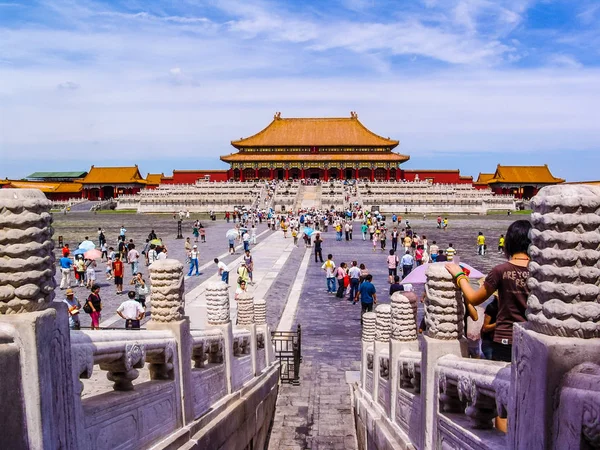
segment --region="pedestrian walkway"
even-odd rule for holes
[[[248,291],[257,299],[266,297],[268,292],[286,263],[292,251],[296,249],[291,238],[284,238],[283,233],[277,232],[267,237],[252,249],[252,256],[254,263],[253,279],[255,284],[249,286]],[[208,284],[216,282],[221,279],[216,272],[216,266],[213,262],[213,274],[204,282],[186,294],[186,313],[190,318],[192,328],[206,328],[206,299],[205,292]],[[234,298],[235,294],[238,268],[243,261],[244,254],[242,252],[239,257],[227,263],[230,270],[229,282],[230,286],[230,302],[232,306],[232,321],[234,324],[237,314],[237,306]]]
[[[304,275],[300,269],[298,277],[304,277],[292,330],[299,323],[302,328],[302,352],[303,360],[300,370],[300,386],[282,385],[278,397],[276,413],[269,444],[269,450],[292,449],[356,449],[357,446],[349,380],[355,380],[360,367],[360,306],[326,293],[325,276],[320,263],[315,263],[311,253],[306,259],[308,263]],[[387,254],[380,251],[373,253],[368,242],[358,241],[335,241],[334,232],[324,233],[323,254],[332,253],[336,264],[356,259],[370,267],[381,303],[389,303],[386,266],[384,261]],[[292,300],[290,295],[288,306]]]

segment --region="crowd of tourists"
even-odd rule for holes
[[[125,328],[130,329],[139,329],[141,320],[146,312],[146,299],[150,294],[150,287],[144,278],[141,262],[144,266],[148,266],[154,262],[168,257],[168,248],[152,229],[139,252],[133,239],[127,239],[127,229],[122,225],[114,245],[108,243],[104,229],[98,227],[97,236],[97,245],[87,237],[73,250],[65,243],[61,250],[61,256],[58,262],[61,274],[60,289],[65,291],[64,301],[67,305],[69,313],[69,324],[71,329],[79,329],[81,325],[80,317],[81,311],[90,315],[91,329],[100,329],[102,302],[100,294],[101,287],[97,279],[97,268],[99,264],[104,264],[105,279],[113,282],[117,295],[124,293],[124,285],[133,286],[127,293],[127,299],[117,308],[116,313],[125,320]],[[126,276],[130,270],[130,279]],[[81,300],[77,294],[83,295]]]

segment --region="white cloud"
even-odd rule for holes
[[[77,90],[80,86],[80,85],[72,81],[67,81],[60,83],[56,87],[60,90]]]
[[[549,61],[550,65],[560,67],[564,67],[574,69],[578,69],[584,66],[574,57],[570,55],[562,54],[554,54],[549,56]]]

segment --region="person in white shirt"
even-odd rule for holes
[[[412,255],[411,255],[409,251],[406,251],[405,255],[402,257],[401,261],[403,273],[403,278],[404,278],[409,275],[413,268],[414,259]]]
[[[127,258],[132,270],[132,275],[134,276],[137,274],[138,270],[138,262],[140,255],[133,244],[131,244],[131,247],[127,255]]]
[[[361,272],[359,267],[357,261],[352,261],[352,265],[348,271],[348,274],[350,278],[350,286],[349,299],[347,300],[353,301],[353,300],[358,292],[360,282],[360,278]]]
[[[217,264],[218,274],[219,275],[221,276],[221,280],[226,283],[229,284],[229,274],[230,270],[226,264],[221,261],[220,262],[218,258],[214,258],[214,263]]]
[[[158,259],[158,254],[156,250],[156,245],[152,244],[151,243],[148,253],[148,265],[150,265]]]
[[[200,275],[198,262],[199,256],[198,246],[197,245],[193,245],[193,247],[189,254],[190,264],[190,266],[189,271],[187,277],[192,276],[192,273],[195,267],[196,276]]]
[[[140,303],[135,300],[135,291],[129,291],[128,296],[129,298],[119,306],[117,310],[117,314],[126,321],[125,328],[128,329],[140,329],[140,321],[144,316],[145,312],[143,308]]]

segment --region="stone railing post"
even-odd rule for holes
[[[172,332],[177,342],[177,372],[180,376],[176,380],[180,393],[182,417],[182,425],[194,421],[192,376],[191,369],[192,352],[189,319],[184,316],[184,279],[183,266],[179,261],[172,259],[155,261],[149,268],[151,285],[151,319],[147,324],[147,330],[168,330]],[[158,375],[163,369],[151,363],[150,370]]]
[[[225,282],[220,281],[209,284],[206,289],[207,313],[207,320],[208,328],[217,329],[221,329],[224,341],[223,356],[226,371],[227,391],[229,394],[233,392],[232,376],[233,352],[233,328],[230,319],[230,310],[229,287]]]
[[[250,350],[252,366],[252,372],[254,376],[258,375],[257,352],[258,345],[257,340],[257,328],[255,322],[254,303],[254,299],[253,295],[247,292],[237,297],[237,327],[246,329],[250,331]]]
[[[389,350],[391,331],[391,306],[388,304],[382,304],[375,307],[376,320],[375,339],[374,343],[373,364],[373,390],[372,394],[373,400],[376,403],[379,395],[379,377],[381,369],[380,364],[381,366],[380,355],[385,354],[389,355]]]
[[[22,449],[77,448],[77,435],[82,432],[81,418],[76,415],[75,408],[68,322],[66,306],[58,302],[49,307],[54,297],[55,281],[55,261],[53,253],[51,203],[40,190],[0,189],[0,299],[0,369],[2,381],[0,385],[0,397],[5,407],[0,414],[0,448]]]
[[[409,299],[398,291],[391,296],[391,333],[390,348],[389,352],[390,356],[391,408],[391,420],[396,422],[396,413],[398,389],[399,375],[398,371],[399,357],[401,352],[406,351],[418,351],[419,347],[417,333],[417,327],[413,307]]]
[[[372,312],[368,312],[362,315],[363,320],[361,341],[362,345],[362,353],[361,376],[361,385],[363,389],[366,389],[366,377],[368,364],[368,350],[373,349],[376,332],[376,314]]]
[[[509,406],[509,448],[555,448],[553,421],[558,393],[563,377],[576,366],[585,362],[600,364],[600,308],[598,301],[600,281],[598,262],[600,258],[600,187],[573,185],[558,185],[543,188],[531,202],[533,208],[529,267],[530,277],[527,281],[530,292],[528,300],[527,323],[514,325],[513,340],[511,394]],[[572,430],[577,440],[577,448],[582,430]]]
[[[271,336],[267,321],[266,301],[263,299],[256,299],[254,302],[254,321],[256,326],[257,342],[257,348],[264,348],[265,350],[264,354],[265,360],[265,367],[268,367],[275,359],[274,352],[274,348],[271,341]]]
[[[467,344],[464,338],[464,304],[461,292],[454,282],[444,263],[435,263],[429,265],[426,272],[427,281],[425,287],[426,296],[424,309],[426,329],[423,337],[421,371],[421,392],[423,417],[422,422],[424,439],[422,448],[429,450],[436,448],[436,427],[439,404],[439,388],[435,381],[435,369],[437,360],[441,357],[450,354],[461,356],[467,356]]]

